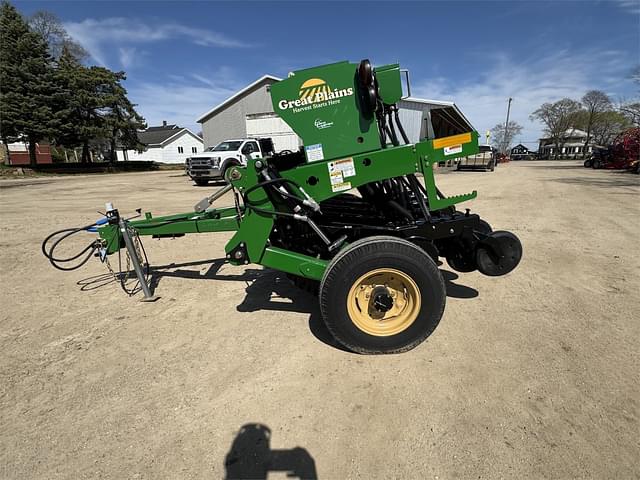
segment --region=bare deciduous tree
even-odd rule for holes
[[[640,127],[640,102],[628,102],[620,105],[619,108],[620,112],[634,125]]]
[[[613,110],[609,110],[599,115],[598,121],[594,123],[592,131],[592,137],[596,144],[605,146],[611,144],[615,137],[631,126],[631,123],[627,117],[620,112]]]
[[[514,121],[509,121],[508,128],[505,130],[505,124],[501,123],[497,124],[491,129],[492,143],[503,153],[507,153],[514,138],[522,132],[523,127]]]
[[[554,155],[556,159],[562,148],[566,142],[566,132],[573,127],[572,123],[575,113],[580,110],[581,104],[574,100],[568,98],[564,98],[554,103],[545,103],[542,105],[530,115],[530,120],[538,120],[544,125],[544,129],[546,133],[553,142],[555,147],[555,151]]]
[[[630,100],[620,100],[618,110],[629,120],[631,124],[637,127],[640,127],[640,100],[637,98]],[[638,86],[638,93],[640,93],[640,64],[632,70],[630,77],[634,83]]]
[[[583,151],[583,156],[586,155],[593,131],[598,123],[602,123],[604,113],[611,111],[612,107],[611,99],[604,92],[597,90],[591,90],[582,97],[582,104],[586,113],[585,119],[586,134],[585,143]]]
[[[82,61],[88,58],[89,54],[82,45],[69,36],[62,23],[56,15],[47,11],[38,11],[30,17],[28,22],[31,29],[41,35],[45,40],[49,47],[49,52],[55,61],[59,59],[65,47],[78,61]]]

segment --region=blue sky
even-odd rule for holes
[[[638,87],[629,79],[632,68],[640,64],[640,0],[610,0],[606,1],[382,2],[154,2],[84,2],[80,1],[14,2],[25,16],[43,8],[59,15],[69,32],[92,54],[89,62],[128,72],[126,84],[131,99],[152,126],[164,120],[198,130],[197,117],[265,73],[284,77],[289,71],[336,61],[370,58],[374,64],[397,63],[411,70],[412,94],[425,98],[455,101],[481,133],[505,119],[507,97],[513,97],[512,117],[526,128],[516,141],[533,142],[539,137],[542,128],[527,117],[540,104],[567,96],[578,99],[589,89],[603,89],[616,101],[638,96]]]

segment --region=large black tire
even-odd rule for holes
[[[463,273],[468,273],[476,270],[477,268],[476,251],[467,251],[462,249],[457,249],[449,253],[446,258],[448,265],[455,271]],[[478,231],[486,235],[490,234],[492,232],[492,228],[489,223],[481,219],[479,221]]]
[[[194,181],[197,186],[205,186],[208,184],[208,180],[206,179],[201,179],[195,178]]]
[[[489,171],[493,172],[495,169],[495,164],[492,160],[489,164]]]
[[[594,159],[592,162],[592,168],[595,169],[600,169],[602,166],[602,162],[598,159]]]
[[[433,332],[440,320],[444,311],[446,296],[444,281],[434,261],[420,248],[408,241],[394,237],[376,236],[358,240],[339,252],[327,267],[320,285],[320,306],[323,319],[328,329],[340,344],[353,351],[364,354],[398,353],[410,350],[420,344]],[[364,295],[369,299],[365,306],[357,300]],[[365,277],[367,283],[360,283]],[[385,280],[385,285],[377,283]]]
[[[592,166],[592,159],[589,158],[584,161],[583,166],[586,168],[591,168]]]

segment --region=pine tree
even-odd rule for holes
[[[113,72],[108,112],[104,116],[107,127],[109,137],[110,153],[110,161],[115,162],[117,158],[116,155],[116,149],[119,144],[124,150],[136,150],[141,151],[145,146],[139,142],[137,131],[146,128],[146,123],[143,117],[138,114],[134,106],[127,97],[127,92],[120,82],[126,79],[124,72]]]
[[[54,115],[56,122],[56,128],[54,134],[54,138],[57,144],[69,148],[74,148],[82,145],[80,128],[83,113],[77,93],[74,89],[79,82],[77,78],[80,74],[80,69],[84,68],[72,53],[64,47],[58,61],[57,67],[55,70],[55,77],[57,89],[54,100],[56,106]]]
[[[36,165],[36,143],[50,135],[55,127],[53,120],[52,104],[54,89],[54,78],[46,43],[40,35],[30,30],[27,24],[15,8],[5,1],[0,6],[0,77],[0,113],[2,137],[4,143],[20,138],[27,140],[29,144],[30,163]]]
[[[82,162],[87,163],[90,159],[89,146],[91,142],[107,135],[107,125],[104,116],[109,105],[113,72],[103,67],[84,67],[68,49],[64,48],[56,70],[57,83],[60,89],[59,102],[61,106],[58,117],[59,125],[56,134],[57,143],[70,147],[82,146]]]

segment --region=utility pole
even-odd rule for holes
[[[509,124],[510,108],[512,100],[511,96],[510,98],[509,96],[508,103],[508,108],[506,118],[504,134],[503,143],[503,152],[504,154],[508,153],[506,151],[508,147],[508,128]]]

